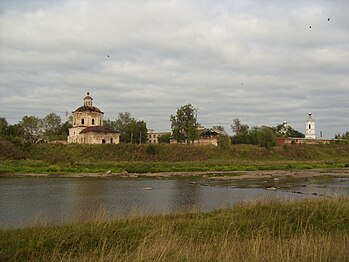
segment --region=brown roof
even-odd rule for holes
[[[98,112],[104,114],[99,108],[92,106],[82,106],[78,108],[73,112]]]
[[[111,128],[106,127],[102,126],[91,126],[89,127],[88,127],[84,129],[80,132],[80,134],[85,133],[91,132],[104,133],[119,133],[119,132]]]

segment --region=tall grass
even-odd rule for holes
[[[243,204],[233,209],[224,209],[211,212],[193,212],[170,215],[147,216],[128,218],[122,218],[110,221],[98,221],[61,226],[48,227],[38,226],[29,228],[0,231],[0,259],[6,261],[17,261],[21,260],[40,261],[69,261],[73,260],[86,261],[348,261],[349,255],[349,198],[337,198],[335,199],[307,200],[300,202],[259,202]]]

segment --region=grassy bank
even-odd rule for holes
[[[0,231],[0,259],[6,261],[28,260],[33,261],[68,261],[72,260],[97,261],[347,261],[349,257],[349,198],[335,199],[308,200],[300,202],[265,202],[244,204],[234,209],[224,209],[207,213],[201,212],[194,212],[181,214],[123,218],[105,222],[99,221],[80,223],[71,225],[48,227],[37,226],[30,228]]]
[[[292,145],[275,147],[269,150],[260,147],[249,145],[233,145],[228,149],[210,146],[164,145],[133,145],[129,144],[109,145],[64,145],[43,144],[31,146],[25,154],[14,150],[8,150],[0,156],[0,173],[98,173],[110,170],[115,173],[127,172],[135,173],[158,172],[218,171],[296,169],[344,167],[349,167],[349,145]]]

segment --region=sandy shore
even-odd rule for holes
[[[308,178],[325,176],[338,177],[349,177],[349,168],[334,168],[330,169],[318,169],[296,170],[280,170],[258,171],[217,171],[195,172],[171,172],[149,173],[113,173],[109,171],[104,173],[84,173],[62,174],[0,174],[0,177],[59,177],[74,178],[89,177],[98,178],[96,177],[104,178],[108,177],[131,178],[143,177],[154,178],[168,178],[191,177],[203,177],[209,180],[233,180],[256,179],[300,178]]]

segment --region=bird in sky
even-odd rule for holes
[[[310,30],[312,27],[313,26],[309,26]]]

